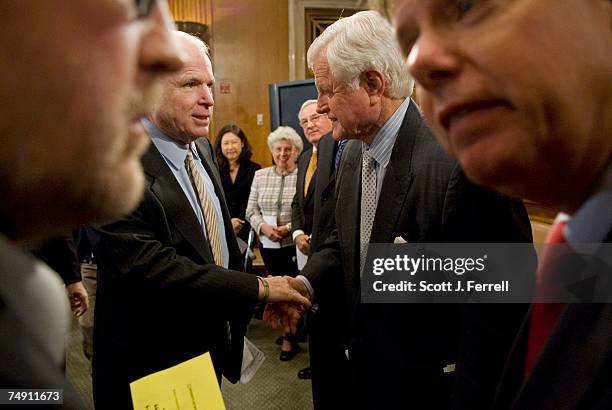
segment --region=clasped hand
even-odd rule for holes
[[[263,317],[266,322],[274,329],[282,327],[286,333],[296,333],[298,321],[311,306],[310,299],[310,295],[306,287],[300,280],[288,276],[276,277],[276,278],[284,280],[292,289],[298,293],[300,297],[293,300],[273,300],[271,296],[267,305],[266,305]]]
[[[263,233],[266,237],[272,241],[276,242],[280,242],[281,240],[289,235],[289,229],[285,226],[281,226],[279,227],[268,224],[263,224],[260,229],[262,234]]]

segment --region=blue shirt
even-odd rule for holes
[[[604,172],[600,177],[593,193],[574,214],[568,224],[566,225],[564,234],[568,242],[574,245],[581,243],[598,243],[603,241],[612,229],[612,162],[610,162]]]
[[[204,179],[204,184],[209,196],[212,200],[218,223],[220,229],[221,249],[225,268],[228,268],[229,258],[229,253],[220,202],[215,192],[214,186],[202,163],[196,148],[193,142],[189,145],[183,144],[172,139],[166,135],[149,120],[143,119],[143,125],[150,136],[153,143],[160,153],[181,187],[191,206],[199,222],[205,237],[207,237],[206,224],[199,202],[198,198],[185,165],[185,161],[188,150],[191,150],[196,167]]]
[[[397,137],[408,108],[410,103],[410,98],[406,98],[402,103],[385,123],[375,136],[371,145],[362,142],[362,152],[368,152],[371,157],[375,160],[376,182],[376,199],[378,201],[386,172],[386,169],[390,161],[391,154]]]

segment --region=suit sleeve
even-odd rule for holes
[[[298,194],[297,190],[292,201],[291,208],[291,216],[292,234],[298,230],[304,232],[303,225],[304,227],[304,218],[303,211],[300,205],[299,196],[298,198],[299,192]]]
[[[50,240],[44,243],[37,249],[31,252],[41,259],[60,275],[65,285],[76,283],[81,281],[80,262],[77,252],[77,246],[72,236],[59,238]]]
[[[102,281],[116,281],[117,286],[127,285],[131,288],[138,288],[171,298],[184,298],[196,303],[215,307],[232,317],[243,315],[246,309],[254,307],[258,298],[258,280],[254,275],[222,268],[214,264],[207,264],[202,261],[196,261],[185,255],[193,255],[196,251],[174,230],[170,230],[165,224],[164,209],[151,192],[147,190],[144,199],[136,211],[125,218],[96,228],[98,240],[94,250],[97,258]]]

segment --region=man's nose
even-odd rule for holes
[[[156,75],[171,73],[179,70],[183,65],[183,57],[171,33],[174,28],[166,1],[157,1],[149,17],[147,17],[147,24],[144,30],[140,44],[139,57],[139,65],[140,69],[151,74]]]
[[[209,107],[214,105],[214,99],[212,93],[212,87],[210,87],[204,84],[203,86],[202,84],[202,89],[199,101],[198,100],[199,104]]]
[[[317,99],[317,103],[316,112],[321,115],[326,114],[329,112],[329,108],[328,103],[329,99],[326,95],[322,95],[320,93]]]
[[[410,73],[422,87],[429,91],[444,84],[451,79],[459,72],[461,64],[460,59],[454,48],[454,40],[449,34],[437,32],[433,29],[421,30],[419,37],[413,46],[408,56],[407,61]]]

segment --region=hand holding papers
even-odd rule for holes
[[[261,233],[259,236],[259,238],[263,247],[269,249],[281,249],[280,239],[279,235],[275,231],[276,227],[276,223],[277,219],[276,216],[264,215],[263,216],[264,223],[261,228]],[[267,232],[268,227],[272,227],[272,232]]]

